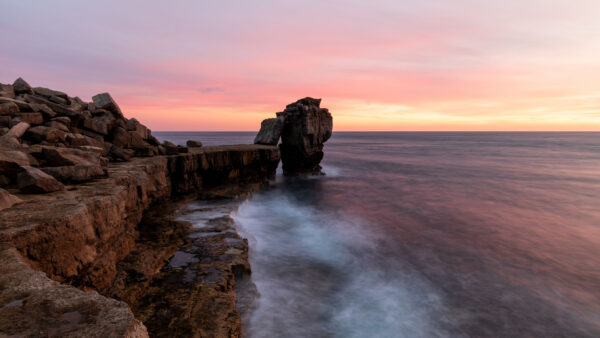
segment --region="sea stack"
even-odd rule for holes
[[[286,106],[283,111],[277,113],[277,118],[266,119],[261,124],[261,129],[255,140],[256,144],[276,145],[280,136],[281,142],[280,146],[283,171],[285,175],[314,174],[322,174],[320,163],[323,157],[323,145],[330,138],[332,133],[333,119],[327,108],[320,108],[321,99],[306,97]]]

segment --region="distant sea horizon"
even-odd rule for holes
[[[327,176],[285,178],[280,171],[271,185],[250,197],[232,216],[241,235],[249,240],[252,277],[260,294],[244,328],[249,337],[600,337],[600,132],[335,132],[324,148],[323,170]],[[156,132],[157,138],[183,144],[188,139],[197,139],[207,145],[251,143],[256,132]]]

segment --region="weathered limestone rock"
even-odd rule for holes
[[[124,302],[104,297],[94,291],[84,292],[75,288],[51,280],[42,272],[32,270],[23,259],[16,249],[5,242],[0,242],[0,311],[0,336],[5,337],[101,337],[144,338],[149,336],[145,326],[137,320]]]
[[[38,126],[29,128],[24,136],[27,139],[37,143],[45,141],[50,143],[63,142],[66,138],[66,133],[60,129],[44,126]]]
[[[130,131],[135,133],[141,137],[141,139],[145,140],[149,138],[150,134],[150,132],[147,127],[146,127],[140,123],[134,118],[132,118],[127,121],[126,126],[127,131]]]
[[[65,166],[82,165],[93,166],[100,165],[100,159],[98,154],[77,149],[71,148],[43,147],[42,150],[42,155],[46,162],[46,166]]]
[[[16,103],[12,102],[6,102],[0,104],[0,114],[11,115],[17,114],[19,112],[19,108]]]
[[[280,117],[266,119],[262,121],[260,130],[254,140],[254,144],[277,145],[283,129],[284,123],[284,116],[278,116]]]
[[[23,166],[22,171],[18,173],[17,180],[19,190],[24,193],[36,193],[34,194],[48,193],[63,190],[64,186],[53,177],[38,169],[30,166]]]
[[[13,126],[5,136],[6,137],[18,138],[22,137],[25,132],[30,128],[30,124],[26,122],[19,122],[19,123]]]
[[[21,166],[27,166],[31,165],[31,161],[29,157],[24,152],[16,150],[12,150],[4,149],[0,148],[0,175],[5,176],[10,180],[16,179],[17,173],[21,170]]]
[[[116,118],[124,118],[122,112],[117,104],[110,95],[109,93],[102,93],[96,95],[92,97],[93,102],[98,109],[104,109],[109,111],[113,113]]]
[[[194,140],[188,140],[186,143],[187,147],[192,148],[199,148],[203,146],[202,142]]]
[[[11,194],[5,190],[0,188],[0,210],[6,209],[9,208],[18,203],[21,203],[22,201],[21,199]]]
[[[29,123],[31,125],[38,125],[43,123],[44,121],[43,117],[41,113],[19,113],[15,118],[15,120]]]
[[[50,99],[54,97],[56,98],[60,98],[63,100],[57,102],[53,100],[50,100],[63,105],[65,105],[70,104],[70,100],[67,94],[63,92],[58,91],[47,88],[41,87],[34,87],[33,90],[35,95],[42,96],[46,98]]]
[[[24,80],[20,77],[14,81],[13,85],[13,89],[16,95],[25,94],[33,94],[33,90],[31,86]]]
[[[321,168],[319,164],[323,156],[323,143],[331,137],[332,131],[332,116],[326,108],[320,108],[320,99],[316,99],[307,97],[287,106],[285,110],[277,115],[284,118],[284,125],[281,136],[281,142],[280,146],[282,159],[282,166],[285,175],[292,175],[306,173],[321,173]]]

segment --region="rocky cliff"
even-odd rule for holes
[[[307,97],[286,106],[284,110],[276,114],[278,118],[271,118],[263,121],[259,132],[254,142],[258,144],[276,145],[281,137],[280,147],[284,174],[289,175],[294,175],[307,173],[314,174],[321,174],[320,162],[323,157],[323,144],[332,136],[333,120],[328,110],[320,107],[321,100]]]
[[[183,335],[188,336],[239,336],[241,332],[239,316],[236,306],[235,279],[250,271],[247,262],[247,246],[227,224],[216,226],[209,234],[193,237],[194,229],[173,219],[168,205],[186,195],[234,185],[234,195],[242,183],[262,183],[273,177],[280,158],[280,150],[276,146],[254,145],[204,147],[198,142],[189,142],[186,148],[166,142],[160,145],[147,128],[134,119],[127,119],[109,94],[98,94],[90,103],[62,92],[40,87],[33,88],[21,78],[10,85],[0,85],[0,257],[0,335],[33,336],[138,337]],[[168,260],[184,246],[204,259],[195,269],[196,277],[191,280],[178,279],[177,271],[165,270]],[[170,296],[159,291],[168,285],[176,285]],[[151,324],[149,331],[140,319]]]

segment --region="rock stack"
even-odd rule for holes
[[[102,93],[93,97],[91,102],[85,102],[77,97],[71,97],[63,92],[41,87],[32,88],[24,79],[18,78],[12,85],[0,84],[0,187],[10,186],[18,188],[22,193],[46,193],[65,189],[62,183],[76,183],[88,181],[94,178],[106,176],[106,166],[109,161],[127,161],[134,156],[145,157],[159,155],[186,153],[187,147],[159,143],[148,128],[133,118],[129,119],[125,118],[120,108],[108,93]],[[198,142],[190,142],[195,148],[202,145]]]
[[[281,137],[281,142],[280,146],[283,170],[285,175],[310,174],[322,174],[320,163],[323,157],[323,144],[331,137],[333,119],[327,108],[320,108],[321,99],[306,97],[286,106],[285,111],[276,113],[277,117],[264,120],[261,124],[261,128],[253,143],[257,144],[276,145]]]

